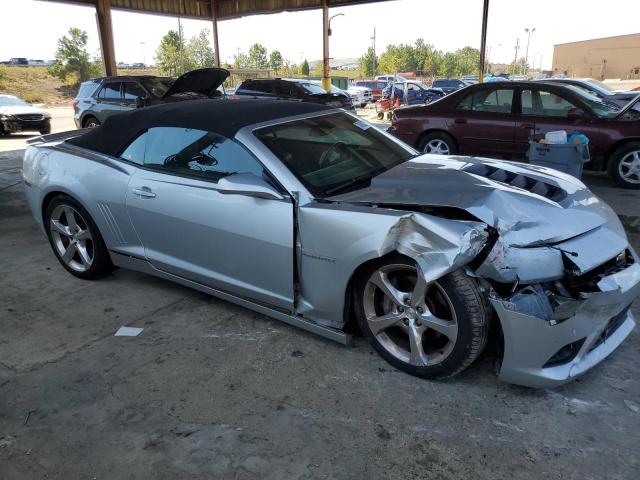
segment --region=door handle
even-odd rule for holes
[[[132,191],[135,194],[141,196],[139,197],[151,198],[155,198],[156,194],[147,187],[142,187],[138,188],[133,188]]]
[[[454,123],[459,124],[466,124],[468,120],[460,118],[456,118],[454,121]]]

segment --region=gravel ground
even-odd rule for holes
[[[609,359],[578,381],[554,390],[532,390],[502,384],[492,372],[496,354],[489,349],[472,367],[450,382],[429,382],[392,370],[359,336],[354,347],[344,347],[225,302],[152,277],[121,270],[101,282],[78,281],[61,268],[30,215],[17,181],[21,152],[0,152],[0,443],[0,479],[48,478],[149,479],[213,478],[244,479],[332,478],[407,479],[513,478],[526,479],[637,479],[639,470],[640,384],[638,378],[640,335],[637,329]],[[592,175],[585,180],[621,214],[637,249],[639,242],[640,194],[612,188],[602,176]],[[145,328],[137,338],[113,337],[121,324]]]

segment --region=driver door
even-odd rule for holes
[[[229,194],[218,187],[218,180],[233,173],[249,173],[264,178],[264,168],[255,157],[235,141],[213,133],[181,128],[164,127],[150,129],[131,144],[122,155],[123,159],[141,166],[130,180],[127,192],[127,211],[144,247],[146,259],[157,269],[256,301],[291,310],[293,306],[293,203],[288,195],[282,200],[258,198],[245,194]]]

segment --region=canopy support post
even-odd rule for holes
[[[96,18],[99,36],[101,52],[106,76],[116,76],[117,73],[113,35],[113,30],[111,16],[111,9],[110,0],[97,0],[96,5]]]

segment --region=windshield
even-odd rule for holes
[[[156,97],[162,97],[170,87],[173,83],[173,79],[166,77],[158,77],[154,78],[148,78],[140,79],[145,88],[150,92]]]
[[[414,150],[402,146],[374,127],[363,121],[343,113],[336,113],[285,123],[256,130],[254,134],[280,159],[314,196],[321,198],[367,186],[371,178],[417,155]]]
[[[590,84],[594,85],[607,92],[611,93],[611,94],[615,93],[609,86],[604,83],[594,79],[587,79],[586,81]]]
[[[618,106],[612,103],[606,102],[591,94],[586,92],[580,88],[572,85],[566,85],[566,87],[570,89],[581,97],[581,98],[598,117],[613,117],[617,115],[620,110]]]
[[[29,104],[18,98],[13,96],[0,96],[0,106],[4,107],[7,106],[29,106]]]

